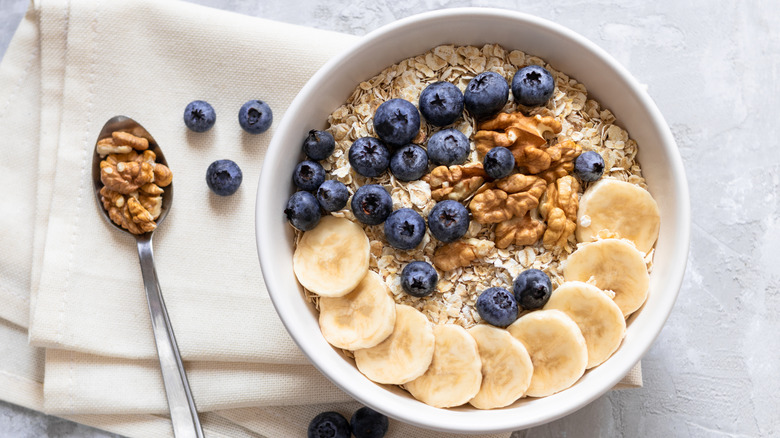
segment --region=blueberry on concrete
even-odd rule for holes
[[[319,414],[313,418],[309,424],[307,431],[307,438],[350,438],[351,432],[350,425],[344,416],[336,412],[328,411]]]
[[[316,130],[310,130],[302,146],[303,151],[311,160],[323,160],[331,155],[335,148],[335,141],[333,136],[328,131]]]
[[[529,107],[532,107],[544,105],[552,97],[555,86],[555,81],[549,71],[542,67],[537,65],[530,65],[517,71],[514,76],[512,82],[512,92],[516,103]]]
[[[430,212],[428,218],[428,226],[432,234],[439,240],[447,243],[455,241],[464,235],[467,231],[470,223],[469,212],[463,205],[456,201],[452,200],[445,200],[437,203]]]
[[[388,430],[389,422],[386,416],[368,407],[362,407],[354,412],[350,421],[351,431],[356,438],[383,438]]]
[[[183,117],[185,125],[191,130],[195,132],[205,132],[212,128],[215,123],[216,117],[214,108],[207,102],[200,100],[196,100],[189,103],[185,108]]]
[[[463,164],[467,159],[470,149],[469,139],[460,130],[453,128],[449,128],[438,131],[429,138],[427,145],[427,150],[428,156],[434,164],[448,166],[458,164]]]
[[[374,129],[378,136],[390,146],[397,147],[411,143],[420,130],[420,116],[416,107],[411,103],[403,99],[395,98],[382,103],[376,110],[373,121]]]
[[[479,119],[489,117],[499,112],[507,104],[509,93],[509,86],[505,78],[497,73],[488,71],[479,74],[472,79],[467,86],[464,95],[464,103],[465,107],[475,118]]]
[[[385,221],[392,211],[392,198],[385,188],[377,184],[370,184],[359,187],[351,199],[351,208],[354,215],[359,221],[367,225],[377,225]]]
[[[273,117],[272,111],[268,104],[260,100],[251,100],[243,104],[238,113],[238,118],[240,126],[247,132],[251,134],[259,134],[268,130],[272,123]]]
[[[475,307],[481,318],[486,322],[494,326],[504,328],[510,325],[517,319],[518,313],[518,305],[513,294],[504,288],[498,287],[491,287],[482,292],[477,299]]]
[[[296,186],[302,190],[313,192],[325,181],[325,170],[317,161],[306,160],[301,162],[294,168],[293,177],[293,181]]]
[[[302,231],[307,231],[316,227],[321,217],[320,206],[315,196],[308,192],[304,191],[297,191],[289,199],[283,212],[292,226]]]
[[[426,229],[426,225],[424,220],[420,214],[409,208],[402,208],[393,212],[389,215],[384,223],[385,236],[388,242],[392,247],[403,250],[410,250],[416,248],[423,239]]]
[[[605,167],[605,163],[601,155],[594,151],[586,151],[579,155],[575,160],[574,171],[577,176],[584,182],[592,182],[597,180],[602,176]]]
[[[549,276],[542,271],[537,269],[527,269],[519,274],[514,281],[513,288],[516,301],[523,309],[528,310],[538,309],[544,306],[549,299],[552,291],[552,285]]]
[[[238,165],[231,160],[224,159],[215,161],[207,168],[206,181],[209,188],[216,194],[222,196],[229,196],[236,192],[241,184],[243,177],[242,172]]]
[[[438,281],[438,274],[434,267],[428,263],[423,261],[412,261],[404,267],[401,273],[401,285],[403,290],[409,295],[417,297],[423,297],[431,295],[435,289]]]
[[[500,179],[509,175],[515,167],[515,160],[511,151],[504,147],[499,146],[491,149],[485,156],[483,162],[483,167],[488,176],[494,179]]]
[[[334,180],[325,180],[319,187],[316,193],[316,197],[324,211],[331,212],[341,210],[346,206],[349,196],[349,192],[346,186],[341,182]]]
[[[439,81],[431,84],[426,87],[421,94],[419,100],[419,105],[420,111],[429,124],[436,126],[445,126],[454,123],[462,114],[464,107],[464,100],[463,93],[453,84],[449,82]]]
[[[358,174],[368,177],[375,177],[380,175],[387,169],[390,159],[390,153],[388,149],[382,141],[373,137],[360,137],[350,147],[348,153],[348,157],[350,164]]]
[[[419,179],[427,172],[428,166],[428,156],[425,150],[420,146],[413,144],[409,144],[399,149],[391,156],[389,166],[391,171],[396,178],[401,181],[411,181]]]

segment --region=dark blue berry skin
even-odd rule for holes
[[[518,313],[518,305],[513,294],[504,288],[498,287],[491,287],[480,294],[476,302],[475,306],[479,314],[484,321],[494,326],[504,328],[510,325],[517,319]]]
[[[460,131],[454,128],[449,128],[438,131],[429,138],[427,145],[427,152],[430,159],[434,164],[447,166],[465,163],[470,149],[470,144],[468,138]]]
[[[368,177],[376,177],[382,174],[388,168],[390,159],[390,153],[388,149],[382,141],[373,137],[360,137],[350,147],[348,153],[348,158],[351,165],[358,174]]]
[[[426,229],[426,225],[424,220],[420,214],[409,208],[402,208],[393,212],[389,215],[384,223],[385,236],[389,244],[397,249],[406,250],[410,250],[416,248],[423,239]]]
[[[319,187],[316,193],[316,197],[324,211],[331,212],[341,210],[346,206],[349,196],[349,192],[346,186],[341,182],[333,180],[325,180]]]
[[[297,191],[288,199],[284,213],[292,226],[302,231],[307,231],[316,227],[321,217],[320,206],[315,196],[308,192],[304,191]]]
[[[552,291],[552,285],[549,276],[542,271],[537,269],[527,269],[519,274],[515,280],[513,285],[513,289],[516,301],[523,309],[528,310],[538,309],[544,306],[549,299]]]
[[[388,430],[389,422],[386,416],[368,407],[362,407],[356,411],[351,418],[350,423],[352,432],[356,438],[383,438]]]
[[[463,205],[456,201],[452,200],[444,200],[436,204],[428,215],[428,226],[434,236],[439,240],[447,243],[455,241],[464,235],[467,231],[470,223],[469,212]]]
[[[412,261],[404,267],[401,273],[401,285],[403,290],[409,295],[417,297],[423,297],[431,295],[435,290],[438,279],[438,274],[433,266],[426,262],[422,261]]]
[[[592,151],[586,151],[578,156],[575,161],[574,172],[583,182],[592,182],[598,180],[602,175],[604,171],[605,165],[603,158],[599,153]]]
[[[536,65],[531,65],[518,70],[515,74],[513,78],[511,87],[515,102],[528,107],[532,107],[544,105],[552,97],[555,86],[555,81],[551,74],[543,67]]]
[[[462,114],[464,107],[464,100],[463,93],[453,84],[449,82],[440,81],[431,84],[426,87],[421,94],[419,100],[419,105],[420,111],[430,125],[442,127],[454,123]]]
[[[311,160],[324,160],[332,154],[335,148],[335,141],[332,135],[328,131],[314,130],[310,130],[302,146],[303,151]]]
[[[385,188],[377,184],[370,184],[359,187],[353,196],[351,202],[351,208],[356,218],[361,222],[367,225],[377,225],[385,221],[392,211],[392,198]]]
[[[191,130],[195,132],[205,132],[212,128],[215,123],[216,117],[215,111],[209,103],[201,100],[196,100],[191,102],[186,106],[183,116],[185,125]]]
[[[259,134],[264,132],[270,128],[273,120],[273,116],[271,108],[265,102],[258,100],[249,100],[240,109],[238,115],[239,124],[245,131],[251,134]]]
[[[336,412],[328,411],[319,414],[313,418],[309,424],[307,431],[307,438],[350,438],[351,432],[350,425],[344,416]]]
[[[241,184],[243,177],[242,171],[236,163],[231,160],[224,159],[215,161],[207,168],[206,181],[209,188],[216,194],[222,196],[227,196],[231,195],[237,191]]]
[[[382,103],[376,110],[373,121],[375,131],[380,138],[389,145],[395,147],[399,147],[411,143],[420,130],[420,116],[416,107],[411,103],[403,99],[395,98]]]
[[[474,77],[467,86],[464,95],[464,103],[465,107],[475,118],[480,119],[492,116],[499,112],[507,104],[509,93],[509,86],[504,77],[494,72],[483,72]]]
[[[428,156],[424,148],[413,144],[409,144],[399,149],[392,155],[389,166],[391,171],[396,178],[401,181],[412,181],[417,180],[427,173],[428,167]]]
[[[293,181],[296,186],[302,190],[313,192],[325,181],[325,170],[317,161],[306,160],[299,163],[295,168],[293,174]]]
[[[485,156],[483,162],[483,167],[488,176],[494,179],[500,179],[510,175],[515,166],[515,160],[513,155],[510,150],[504,147],[493,147]]]

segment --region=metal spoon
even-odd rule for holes
[[[105,219],[116,228],[134,236],[136,240],[145,290],[160,364],[175,437],[180,438],[203,438],[203,432],[172,328],[161,292],[153,259],[152,238],[154,231],[138,235],[130,233],[112,221],[102,204],[99,192],[103,185],[100,178],[100,163],[101,159],[96,150],[93,154],[92,175],[94,189],[99,208]],[[113,131],[124,131],[149,140],[149,148],[157,155],[157,162],[167,165],[167,161],[156,141],[142,126],[132,119],[124,116],[117,116],[107,120],[98,137],[98,141],[111,136]],[[171,207],[173,196],[173,183],[164,188],[161,213],[156,221],[159,226],[165,218]]]

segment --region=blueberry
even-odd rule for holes
[[[325,170],[317,161],[306,160],[299,163],[295,168],[293,174],[293,181],[296,186],[302,190],[313,192],[325,181]]]
[[[525,310],[539,309],[545,305],[551,296],[552,286],[549,276],[542,271],[537,269],[527,269],[519,274],[514,281],[513,288],[514,294],[518,304]]]
[[[417,108],[411,103],[403,99],[395,98],[382,103],[377,109],[375,113],[373,122],[375,131],[379,137],[389,145],[396,147],[402,146],[412,142],[412,140],[418,134],[420,127],[420,117]]]
[[[468,156],[470,149],[470,144],[468,138],[460,130],[453,128],[448,128],[434,133],[429,139],[427,145],[427,152],[430,159],[434,164],[441,165],[448,165],[461,164],[465,162]]]
[[[289,199],[286,205],[284,212],[289,222],[296,228],[302,231],[307,231],[316,227],[321,217],[320,206],[315,196],[308,192],[304,191],[297,191]]]
[[[316,197],[323,210],[330,212],[341,210],[345,207],[349,197],[349,192],[346,186],[341,182],[333,180],[325,180],[319,187],[316,193]]]
[[[464,100],[463,93],[453,84],[449,82],[440,81],[431,84],[426,87],[421,94],[419,100],[419,105],[420,111],[425,118],[431,125],[438,126],[445,126],[454,123],[462,114],[464,107]]]
[[[368,177],[375,177],[380,175],[388,168],[390,159],[390,153],[388,149],[382,141],[373,137],[360,137],[350,147],[348,153],[348,157],[350,164],[358,174]]]
[[[479,74],[472,79],[467,86],[464,95],[464,100],[465,108],[477,119],[488,117],[498,113],[506,104],[508,100],[509,90],[509,86],[505,78],[497,73],[488,71]]]
[[[514,296],[507,289],[499,287],[491,287],[482,292],[479,296],[476,302],[476,309],[482,319],[489,324],[495,326],[504,328],[510,325],[517,319],[518,313],[518,305]]]
[[[401,273],[401,285],[403,290],[409,295],[417,297],[423,297],[431,295],[435,289],[438,281],[438,274],[433,266],[426,262],[422,261],[412,261],[404,267]]]
[[[398,249],[405,250],[410,250],[416,248],[420,243],[425,235],[426,225],[424,219],[415,211],[409,208],[402,208],[391,213],[387,218],[384,224],[385,236],[391,246]]]
[[[351,432],[350,425],[344,416],[336,412],[328,411],[319,414],[312,419],[308,426],[307,435],[308,438],[350,438]]]
[[[443,242],[452,242],[458,239],[464,235],[468,229],[470,221],[468,210],[463,205],[456,201],[452,200],[444,200],[436,204],[431,211],[428,217],[428,225],[431,232],[437,239]]]
[[[543,105],[552,97],[555,86],[555,81],[551,74],[543,67],[536,65],[531,65],[518,70],[515,74],[512,80],[512,91],[515,101],[520,104],[529,107],[533,107]]]
[[[241,170],[237,164],[231,160],[224,159],[215,161],[207,168],[206,181],[209,188],[216,194],[222,196],[229,196],[236,192],[241,184],[243,176]]]
[[[368,225],[377,225],[385,221],[392,211],[392,198],[385,188],[377,184],[370,184],[359,187],[351,199],[351,208],[355,217],[361,222]]]
[[[419,146],[412,144],[408,144],[395,152],[390,159],[389,167],[394,176],[401,181],[411,181],[419,179],[427,172],[428,166],[428,156],[425,150]]]
[[[485,156],[483,162],[483,167],[488,176],[494,179],[500,179],[509,175],[515,167],[515,160],[511,151],[504,147],[499,146],[491,149]]]
[[[238,115],[239,124],[245,131],[251,134],[259,134],[268,130],[272,123],[273,117],[272,110],[265,102],[258,100],[249,100],[240,109]]]
[[[333,136],[328,131],[314,130],[310,130],[302,146],[303,151],[311,160],[324,160],[332,154],[335,148],[335,141]]]
[[[592,182],[597,180],[602,176],[605,166],[604,160],[599,153],[592,151],[586,151],[578,156],[575,161],[574,172],[583,182]]]
[[[383,438],[388,430],[389,422],[386,416],[368,407],[363,407],[355,411],[350,421],[351,430],[356,438]]]
[[[186,107],[184,111],[183,117],[185,125],[191,130],[195,132],[205,132],[212,128],[215,123],[216,117],[215,111],[209,103],[201,100],[196,100],[189,103]]]

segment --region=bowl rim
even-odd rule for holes
[[[529,14],[505,9],[477,7],[467,7],[435,10],[406,17],[382,26],[360,38],[352,45],[326,62],[304,85],[293,100],[276,130],[267,150],[259,179],[256,203],[255,227],[258,256],[270,298],[283,324],[293,340],[317,369],[339,388],[360,402],[389,416],[420,427],[453,433],[469,434],[507,432],[541,425],[570,414],[590,403],[610,390],[639,362],[655,341],[669,316],[680,292],[690,244],[690,204],[688,186],[682,162],[673,135],[658,108],[639,82],[607,52],[583,36],[555,22]],[[556,397],[554,414],[532,418],[517,418],[503,409],[468,412],[464,417],[478,416],[489,421],[457,421],[458,410],[432,408],[424,405],[419,409],[410,410],[398,403],[380,404],[371,395],[378,396],[377,392],[359,393],[352,387],[356,384],[347,376],[331,372],[312,357],[313,353],[306,342],[302,342],[307,333],[300,330],[274,297],[273,285],[276,274],[269,261],[276,256],[269,245],[263,245],[263,231],[270,229],[271,216],[261,201],[273,191],[278,191],[279,185],[273,178],[272,165],[284,151],[279,133],[287,132],[296,122],[293,117],[305,103],[306,96],[316,91],[315,86],[324,75],[332,74],[357,48],[424,21],[448,18],[464,18],[476,16],[500,19],[513,19],[546,29],[584,48],[606,65],[626,83],[650,117],[650,121],[658,130],[662,147],[670,158],[670,173],[680,180],[673,207],[679,219],[674,230],[678,240],[671,251],[679,263],[671,264],[664,283],[674,288],[661,297],[660,307],[664,314],[651,321],[649,330],[642,338],[645,342],[634,339],[632,345],[620,347],[631,350],[627,355],[634,357],[634,361],[626,361],[599,389],[579,388],[588,395],[584,397]],[[425,416],[429,408],[435,409],[443,414]],[[373,384],[380,390],[383,385]]]

